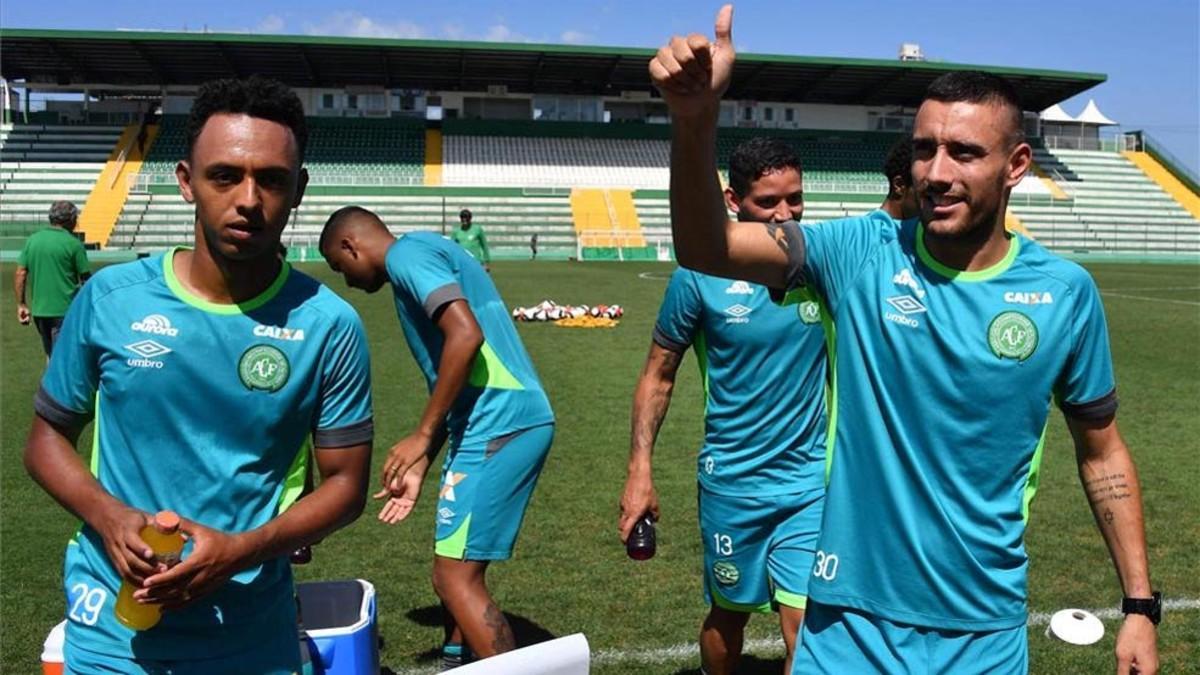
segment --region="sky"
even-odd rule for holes
[[[735,2],[733,38],[739,52],[894,59],[902,42],[919,43],[928,59],[959,63],[1106,73],[1109,81],[1062,103],[1068,114],[1079,114],[1090,97],[1125,130],[1144,129],[1195,173],[1200,173],[1200,3],[1195,0],[1146,0],[1136,3],[1096,0],[979,2],[970,0],[926,0],[920,3],[829,0],[822,2]],[[692,0],[557,2],[542,0],[391,2],[279,0],[146,3],[123,0],[62,0],[52,3],[0,1],[0,59],[3,28],[118,29],[172,30],[557,43],[657,48],[673,34],[700,32],[710,35],[718,4]]]

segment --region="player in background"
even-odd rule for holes
[[[303,195],[308,176],[302,166],[307,136],[303,106],[294,93],[279,82],[257,78],[208,82],[200,87],[187,123],[187,152],[175,170],[184,200],[195,206],[195,245],[100,270],[83,288],[70,310],[35,401],[36,413],[23,459],[32,478],[84,524],[67,547],[64,577],[67,604],[66,661],[69,673],[294,673],[300,668],[296,611],[289,553],[355,520],[365,503],[373,429],[368,357],[361,322],[351,307],[326,287],[291,268],[279,258],[280,234]],[[164,571],[139,534],[156,511],[177,511],[189,540],[180,563]],[[113,610],[122,579],[141,587],[134,598],[165,607],[160,624],[138,633],[118,622]],[[96,423],[91,472],[74,451],[81,429],[94,415]],[[298,501],[311,439],[322,480],[313,493]]]
[[[621,501],[620,534],[624,541],[643,513],[659,517],[659,503],[652,479],[651,460],[657,433],[667,413],[679,364],[689,347],[695,350],[705,387],[705,441],[698,458],[699,516],[704,553],[704,596],[711,607],[700,629],[701,664],[708,675],[733,674],[741,656],[745,627],[751,614],[777,609],[789,665],[802,619],[821,515],[824,475],[826,355],[821,310],[815,301],[783,308],[770,301],[768,288],[679,268],[672,275],[658,316],[649,353],[634,395],[628,476]],[[753,138],[735,148],[729,162],[729,187],[724,190],[725,205],[739,220],[778,223],[800,219],[803,213],[802,164],[791,147],[779,139]]]
[[[451,239],[463,247],[474,258],[481,263],[486,271],[490,271],[490,265],[491,259],[488,247],[486,234],[482,226],[473,222],[473,213],[465,208],[460,211],[460,227],[452,232]]]
[[[88,279],[91,273],[84,245],[74,233],[79,213],[78,208],[70,201],[60,200],[53,203],[49,211],[50,226],[36,232],[27,239],[18,257],[13,286],[17,301],[19,324],[26,325],[33,322],[41,338],[44,351],[49,358],[70,304],[82,283]],[[26,292],[27,284],[31,291],[32,305],[26,305]]]
[[[888,194],[879,208],[896,220],[905,220],[915,217],[919,214],[919,206],[912,178],[912,143],[910,137],[905,137],[896,142],[890,149],[884,162],[883,173],[888,182]]]
[[[718,13],[714,42],[698,34],[670,40],[648,67],[672,114],[671,205],[674,241],[680,263],[710,273],[751,280],[788,292],[803,287],[817,291],[831,312],[836,332],[832,407],[856,411],[852,423],[841,416],[829,446],[830,466],[822,528],[793,672],[907,672],[915,662],[932,672],[1025,673],[1028,668],[1025,530],[1052,404],[1060,407],[1074,441],[1080,478],[1124,591],[1125,620],[1114,642],[1118,673],[1157,671],[1156,626],[1162,605],[1149,576],[1137,469],[1115,423],[1117,400],[1104,314],[1096,285],[1084,269],[1003,228],[1008,195],[1030,167],[1032,150],[1023,138],[1021,105],[1012,85],[998,76],[972,71],[947,73],[930,84],[914,121],[912,171],[921,217],[902,221],[871,214],[811,227],[730,222],[721,203],[715,160],[716,115],[734,65],[731,5]]]
[[[416,232],[396,239],[374,213],[352,205],[335,211],[325,223],[319,247],[332,270],[343,275],[348,285],[372,293],[389,283],[409,349],[425,376],[431,393],[416,430],[393,446],[383,467],[383,489],[374,497],[387,500],[378,518],[394,525],[410,513],[432,461],[448,436],[451,445],[444,463],[437,511],[433,585],[447,612],[447,631],[443,654],[444,666],[455,666],[465,659],[463,641],[478,658],[514,649],[512,629],[488,592],[485,575],[491,561],[508,559],[553,438],[554,416],[535,370],[495,286],[478,261],[459,246],[434,233]]]

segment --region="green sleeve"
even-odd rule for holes
[[[23,267],[28,267],[27,260],[29,245],[29,239],[27,239],[23,246],[18,256],[17,262],[18,266]]]
[[[490,264],[490,253],[488,247],[486,235],[482,227],[480,227],[479,240],[480,246],[482,253],[483,262]]]
[[[82,244],[79,244],[76,249],[74,260],[77,275],[81,276],[90,272],[90,267],[85,248]]]

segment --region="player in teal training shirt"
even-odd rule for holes
[[[705,441],[697,461],[701,539],[704,546],[704,593],[710,608],[700,633],[701,660],[706,674],[717,675],[734,672],[740,658],[745,626],[751,613],[778,609],[789,660],[803,615],[821,513],[825,438],[825,339],[820,310],[815,301],[784,308],[773,303],[765,286],[710,276],[682,268],[672,274],[654,330],[651,348],[634,396],[629,472],[622,500],[621,535],[625,540],[640,516],[648,512],[658,518],[658,502],[651,475],[651,456],[657,432],[667,412],[676,373],[685,352],[694,347],[705,389]],[[803,194],[800,160],[790,146],[780,140],[758,137],[742,143],[731,153],[726,203],[740,220],[786,222],[803,216]]]
[[[778,289],[808,288],[819,292],[835,329],[833,401],[837,429],[828,449],[829,476],[822,530],[809,587],[810,601],[792,672],[903,672],[1022,673],[1027,671],[1025,530],[1051,405],[1058,404],[1074,438],[1081,479],[1125,591],[1127,617],[1116,639],[1118,670],[1156,671],[1157,598],[1151,591],[1137,472],[1115,423],[1116,396],[1103,311],[1095,284],[1083,269],[1004,229],[1007,196],[1029,168],[1032,150],[1023,140],[1021,110],[1011,85],[999,77],[977,72],[950,72],[931,83],[914,122],[912,172],[921,207],[920,219],[897,221],[883,213],[810,227],[731,223],[720,210],[712,158],[717,102],[728,84],[734,58],[728,9],[719,14],[716,43],[678,41],[651,61],[651,74],[673,113],[672,226],[680,262],[716,274],[744,277]]]
[[[458,662],[464,638],[474,655],[485,657],[514,648],[512,631],[488,592],[484,576],[490,561],[509,559],[522,519],[554,436],[554,416],[530,358],[488,273],[460,246],[432,232],[415,232],[396,239],[374,213],[351,205],[331,214],[321,235],[320,249],[333,270],[342,273],[349,285],[372,293],[390,283],[399,320],[410,350],[427,381],[431,394],[416,431],[393,446],[383,470],[384,490],[375,496],[387,499],[379,518],[388,524],[400,521],[410,513],[432,460],[448,437],[450,442],[439,493],[433,583],[450,617],[443,657],[448,666]]]
[[[201,86],[188,122],[188,154],[176,169],[184,199],[196,206],[196,245],[101,270],[73,302],[37,397],[26,462],[34,479],[84,523],[67,548],[64,576],[67,603],[66,666],[68,673],[294,673],[300,668],[295,603],[288,554],[352,521],[363,509],[373,430],[368,357],[361,322],[351,307],[319,283],[293,270],[277,256],[281,232],[303,192],[307,176],[301,167],[306,137],[303,109],[295,94],[277,82],[255,78],[212,82]],[[190,540],[180,563],[167,571],[155,566],[138,534],[157,510],[176,510]],[[137,633],[118,622],[112,610],[123,578],[141,588],[135,596],[165,606],[159,625]],[[95,416],[91,472],[73,451],[82,425]],[[298,502],[311,441],[323,479],[316,490]]]

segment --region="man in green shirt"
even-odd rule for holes
[[[469,254],[482,264],[485,270],[490,272],[490,253],[488,249],[486,236],[482,227],[472,223],[472,212],[465,208],[460,211],[460,229],[453,232],[451,236],[452,240],[465,248]]]
[[[18,307],[18,321],[25,326],[32,319],[41,337],[45,353],[49,356],[70,303],[79,287],[90,275],[89,265],[83,243],[73,234],[80,211],[71,201],[60,200],[53,203],[49,212],[50,226],[35,233],[28,238],[19,256],[14,285]],[[32,304],[26,305],[26,285],[31,288]]]

